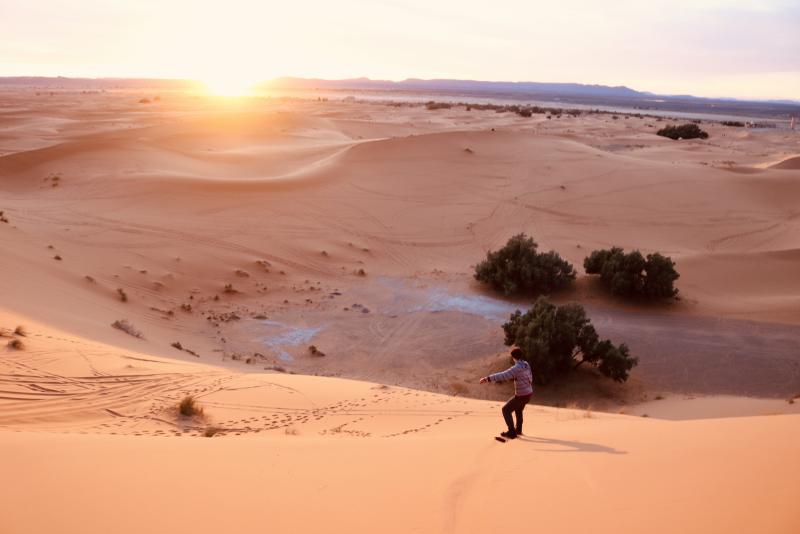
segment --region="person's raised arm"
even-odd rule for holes
[[[505,371],[489,375],[480,379],[480,383],[493,382],[501,382],[511,380],[515,377],[513,372],[514,368],[513,366]]]

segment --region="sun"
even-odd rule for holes
[[[247,96],[253,94],[254,88],[256,81],[252,79],[241,76],[219,75],[202,80],[206,91],[211,94],[219,96],[236,97]]]

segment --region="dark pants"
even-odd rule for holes
[[[532,395],[528,395],[518,396],[513,397],[503,406],[502,411],[503,416],[508,428],[508,432],[514,434],[522,434],[523,415],[523,411],[530,399]],[[512,418],[512,417],[512,411],[516,416],[516,427]]]

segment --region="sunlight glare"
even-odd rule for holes
[[[203,80],[206,91],[211,94],[219,96],[234,97],[247,96],[252,94],[256,81],[252,79],[248,79],[241,77],[226,75],[219,76]]]

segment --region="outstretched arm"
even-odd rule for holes
[[[514,379],[513,367],[505,371],[489,375],[480,379],[480,383],[493,382],[501,382]]]

